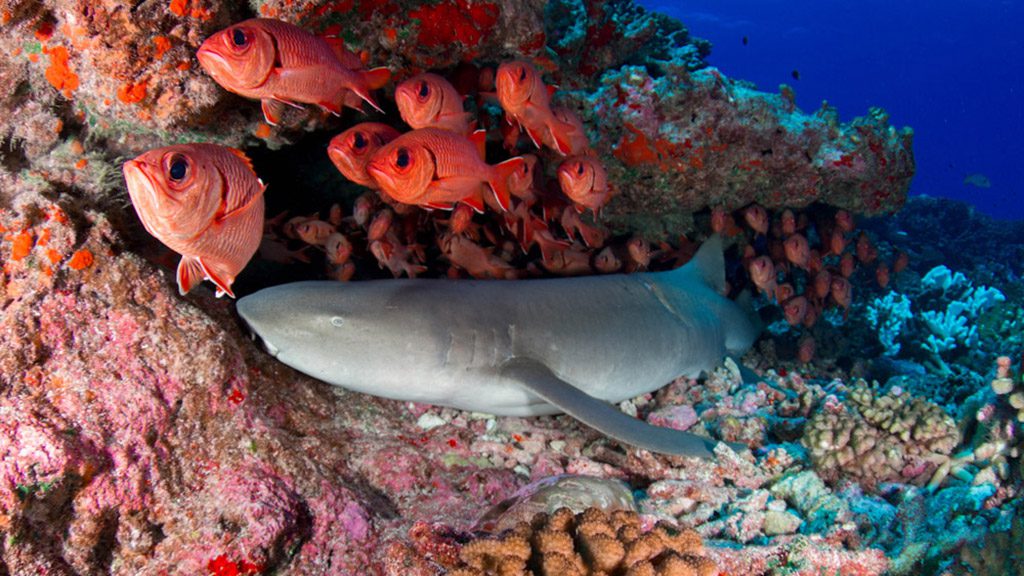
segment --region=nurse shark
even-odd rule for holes
[[[352,390],[384,397],[502,415],[525,416],[565,413],[624,443],[662,453],[711,459],[715,441],[689,433],[655,426],[624,414],[611,404],[661,388],[678,376],[694,376],[719,364],[726,355],[742,355],[756,339],[759,325],[748,310],[725,297],[725,280],[721,239],[716,236],[706,241],[690,263],[672,271],[516,281],[485,280],[407,279],[357,282],[305,281],[268,288],[238,300],[237,311],[269,352],[280,361],[315,378]]]

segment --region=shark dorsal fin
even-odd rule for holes
[[[725,265],[722,238],[716,234],[709,237],[701,246],[690,262],[672,272],[681,280],[702,282],[719,294],[725,295],[727,290],[725,274]]]

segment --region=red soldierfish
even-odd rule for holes
[[[575,203],[577,210],[581,212],[587,208],[591,209],[595,214],[607,203],[611,195],[606,172],[603,166],[596,158],[589,156],[571,157],[564,161],[557,170],[558,180],[562,191]]]
[[[463,111],[463,98],[447,80],[440,76],[428,72],[411,77],[399,84],[395,93],[395,100],[402,119],[413,129],[434,127],[449,130],[467,136],[472,132],[475,124],[472,114]]]
[[[563,155],[570,155],[582,152],[573,146],[578,146],[579,136],[573,134],[578,128],[571,123],[562,122],[553,112],[550,105],[551,88],[545,85],[540,74],[530,63],[523,61],[511,61],[500,65],[496,74],[496,89],[499,102],[509,119],[515,121],[529,135],[535,146],[540,147],[543,143]]]
[[[360,59],[342,46],[340,40],[318,37],[296,26],[279,20],[257,18],[241,22],[214,34],[204,42],[196,54],[200,64],[215,81],[227,90],[247,98],[261,100],[265,120],[271,124],[278,124],[285,105],[297,106],[301,103],[313,104],[338,115],[344,105],[359,109],[361,100],[380,110],[369,91],[384,86],[391,79],[387,68],[363,69]]]
[[[385,145],[399,136],[400,132],[389,126],[381,123],[365,122],[352,127],[333,138],[328,145],[327,153],[333,164],[346,178],[355,183],[366,187],[376,189],[378,184],[367,172],[366,168],[369,161],[376,152]]]
[[[482,130],[475,133],[472,140],[450,131],[434,128],[424,128],[405,133],[379,150],[368,164],[368,171],[384,192],[398,202],[440,209],[451,209],[459,202],[466,203],[481,213],[484,208],[483,192],[489,187],[501,209],[508,211],[510,204],[509,177],[523,166],[523,158],[515,157],[493,166],[485,163],[480,154],[482,139],[486,136]]]
[[[205,278],[217,285],[217,297],[226,294],[234,298],[231,285],[259,247],[262,235],[264,211],[263,191],[265,187],[242,152],[213,144],[196,143],[176,145],[151,150],[123,164],[123,171],[131,200],[146,230],[170,248],[183,256],[176,271],[179,290],[183,296]]]

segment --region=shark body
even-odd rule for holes
[[[565,412],[612,437],[654,451],[710,458],[713,441],[687,433],[648,425],[608,405],[658,389],[680,375],[694,376],[717,365],[725,355],[745,353],[757,336],[756,324],[740,306],[725,297],[721,242],[715,237],[708,241],[689,264],[674,271],[519,281],[416,279],[351,282],[299,282],[266,289],[237,301],[238,313],[278,360],[325,382],[373,395],[503,415],[528,416]]]

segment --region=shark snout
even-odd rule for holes
[[[243,297],[236,303],[236,309],[245,328],[249,333],[251,338],[259,343],[263,349],[273,357],[277,357],[280,351],[265,336],[267,333],[266,329],[265,308],[257,295]]]

